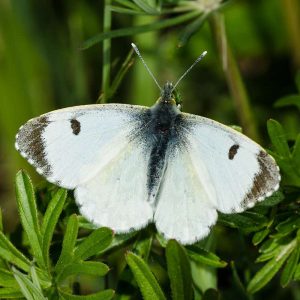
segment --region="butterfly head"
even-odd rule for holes
[[[158,102],[167,104],[176,105],[179,109],[181,106],[182,101],[180,95],[176,89],[175,91],[174,85],[170,82],[166,82],[161,91],[161,95],[158,101]]]

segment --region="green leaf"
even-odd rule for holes
[[[294,275],[294,280],[300,280],[300,264],[299,262],[297,266],[296,264],[296,267]]]
[[[16,266],[25,271],[29,271],[29,270],[31,263],[20,251],[16,248],[15,247],[1,231],[0,233],[0,255],[3,259]]]
[[[128,8],[135,10],[140,10],[140,9],[137,5],[130,1],[126,0],[116,0],[113,2],[115,2]]]
[[[110,8],[111,11],[114,12],[122,14],[139,15],[146,15],[144,14],[146,13],[141,10],[134,10],[130,9],[117,6],[111,5]]]
[[[21,291],[24,296],[27,300],[46,300],[48,299],[44,297],[42,292],[40,289],[40,287],[34,285],[34,283],[29,279],[27,275],[24,274],[17,270],[18,269],[13,268],[13,270],[14,276],[19,285]]]
[[[264,229],[260,231],[255,233],[252,239],[253,244],[256,245],[257,245],[263,241],[265,237],[269,234],[270,230],[267,228]]]
[[[182,47],[186,45],[189,40],[192,36],[194,34],[199,30],[204,23],[207,18],[209,14],[205,13],[203,13],[203,14],[186,26],[184,30],[181,34],[179,38],[178,47]]]
[[[64,267],[64,266],[69,264],[73,259],[73,252],[75,245],[77,237],[78,231],[78,220],[77,216],[74,214],[69,217],[64,237],[62,246],[62,250],[59,258],[55,267],[55,272],[60,273]]]
[[[271,154],[276,160],[276,161],[280,168],[282,174],[284,174],[283,179],[285,184],[292,186],[300,187],[300,177],[298,174],[299,170],[295,170],[295,165],[292,160],[292,157],[283,157],[279,155],[276,153],[271,153]]]
[[[280,156],[285,157],[290,157],[290,153],[288,143],[286,137],[286,133],[285,133],[283,128],[280,123],[275,120],[271,119],[267,122],[267,124],[268,132],[273,145],[276,151]]]
[[[285,199],[284,194],[280,191],[276,191],[272,196],[268,197],[264,200],[263,201],[258,203],[257,205],[260,206],[270,207],[274,206],[278,204]]]
[[[41,292],[42,290],[39,277],[38,276],[35,266],[34,267],[33,263],[30,269],[30,272],[29,273],[32,280],[34,286],[36,286]]]
[[[259,230],[266,226],[268,223],[268,219],[263,215],[256,212],[251,211],[247,211],[239,214],[224,214],[220,213],[219,216],[218,222],[221,222],[228,226],[235,228],[238,228],[242,230],[246,233],[250,233],[250,232]]]
[[[102,251],[103,251],[111,244],[113,237],[113,233],[111,229],[103,227],[95,230],[86,238],[85,238],[83,242],[77,246],[77,247],[74,251],[74,261],[81,260],[85,260],[94,255],[98,254]]]
[[[103,263],[99,262],[80,262],[76,263],[72,263],[65,267],[62,271],[58,276],[57,278],[57,282],[61,282],[69,276],[80,274],[85,274],[97,276],[102,276],[106,275],[109,270],[109,267]]]
[[[126,256],[126,260],[131,270],[140,289],[144,299],[147,300],[166,299],[158,283],[147,264],[139,257],[133,253],[129,252]]]
[[[294,166],[295,172],[297,172],[297,175],[300,176],[300,134],[298,134],[294,147],[292,154],[292,162]]]
[[[18,285],[13,275],[10,271],[6,270],[7,269],[0,268],[0,286],[7,287],[13,287],[18,288]]]
[[[292,216],[290,217],[286,220],[280,223],[276,226],[276,230],[283,235],[287,235],[288,234],[294,230],[300,227],[300,216],[296,215],[297,216]]]
[[[300,249],[298,244],[288,259],[286,264],[284,268],[283,269],[281,276],[280,281],[282,287],[286,287],[289,284],[293,277],[295,273],[299,259]]]
[[[1,207],[0,208],[0,231],[3,231],[3,215]]]
[[[196,262],[214,267],[221,268],[225,267],[227,264],[226,262],[221,260],[218,256],[213,253],[201,248],[199,248],[195,246],[187,246],[186,249],[187,249],[187,253],[190,258]]]
[[[23,295],[21,291],[19,291],[15,288],[0,288],[0,299],[13,299],[17,298],[18,299],[23,298]]]
[[[51,242],[53,235],[54,230],[62,210],[66,199],[67,194],[67,190],[59,189],[55,194],[49,204],[46,211],[43,221],[41,229],[42,235],[42,243],[44,259],[49,270],[50,266],[50,258],[49,251]]]
[[[202,300],[219,300],[221,299],[219,291],[215,289],[211,288],[205,291],[203,295]]]
[[[300,70],[298,70],[295,77],[295,81],[299,94],[300,92]]]
[[[125,247],[126,244],[130,243],[131,240],[138,235],[138,234],[139,233],[134,231],[129,233],[123,234],[118,234],[114,236],[112,242],[109,247],[108,247],[103,251],[101,251],[101,254],[108,253],[106,252],[111,251],[111,249],[119,247]]]
[[[151,230],[146,230],[148,229],[141,231],[140,230],[139,236],[135,243],[133,247],[134,252],[140,257],[146,261],[147,261],[151,250],[153,237],[152,239],[152,234]]]
[[[111,31],[105,32],[98,34],[91,38],[85,41],[82,46],[82,49],[87,49],[104,40],[109,38],[113,38],[130,35],[134,35],[142,33],[161,29],[176,25],[185,22],[194,18],[198,16],[201,13],[195,10],[195,11],[183,14],[174,18],[170,18],[153,22],[154,23],[139,26],[129,27]]]
[[[293,240],[293,241],[286,245],[281,246],[280,249],[275,257],[263,266],[255,275],[248,284],[247,291],[252,294],[258,291],[266,285],[276,274],[287,259],[296,246],[297,244],[296,240]]]
[[[172,299],[176,300],[185,299],[193,299],[193,292],[191,272],[190,263],[185,250],[178,242],[174,240],[170,240],[166,247],[166,254],[168,273],[170,279],[172,295]]]
[[[81,296],[82,295],[73,295],[66,292],[60,289],[59,288],[59,293],[62,298],[66,300],[105,300],[109,300],[113,298],[115,294],[114,290],[109,289],[98,292],[93,294]]]
[[[139,8],[147,13],[147,14],[152,15],[156,15],[160,13],[157,9],[149,5],[146,1],[140,0],[133,0],[133,1]]]
[[[283,97],[279,99],[275,102],[274,106],[278,108],[289,106],[296,106],[299,110],[300,108],[300,95],[289,95],[284,97]]]
[[[16,178],[16,194],[18,209],[23,227],[28,237],[28,240],[30,244],[36,260],[41,267],[45,266],[42,250],[42,241],[39,223],[38,222],[38,215],[35,198],[33,186],[31,180],[28,175],[25,171],[22,170],[17,173]]]

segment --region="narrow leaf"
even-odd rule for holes
[[[62,272],[61,272],[57,278],[57,281],[60,282],[67,278],[69,276],[81,274],[85,274],[97,276],[102,276],[106,275],[109,270],[109,267],[103,263],[99,262],[80,262],[78,263],[72,263],[65,267]]]
[[[111,229],[103,227],[95,230],[86,238],[84,240],[81,244],[78,245],[74,252],[74,260],[85,260],[94,255],[98,254],[102,251],[106,249],[111,243],[113,238],[113,233]]]
[[[63,291],[64,290],[59,289],[59,293],[62,298],[66,300],[105,300],[109,300],[113,298],[115,294],[114,290],[109,289],[98,292],[93,294],[81,296],[82,295],[73,295]]]
[[[62,250],[59,258],[55,267],[56,273],[60,273],[64,266],[68,265],[72,260],[73,258],[73,252],[75,245],[77,237],[78,231],[78,221],[77,216],[74,214],[69,217],[63,242],[62,246]]]
[[[172,295],[172,299],[176,300],[187,299],[193,299],[193,292],[191,272],[190,264],[185,250],[178,242],[174,240],[170,240],[166,247],[166,254],[168,273],[170,279]]]
[[[111,31],[105,32],[98,34],[91,38],[85,41],[82,46],[82,49],[88,49],[96,44],[101,42],[105,39],[109,38],[113,38],[130,35],[134,35],[142,33],[161,29],[176,25],[190,20],[196,17],[201,13],[196,10],[195,11],[183,14],[179,16],[162,20],[157,21],[150,24],[143,25],[139,26],[129,27]]]
[[[271,119],[267,122],[267,124],[268,132],[273,145],[276,151],[280,156],[285,157],[290,157],[290,153],[289,148],[286,137],[286,133],[285,133],[283,128],[280,123],[275,120]]]
[[[126,260],[133,274],[138,285],[145,300],[149,300],[166,299],[158,283],[147,264],[139,257],[133,253],[129,252],[126,257]]]
[[[292,162],[294,166],[295,172],[297,172],[297,175],[300,176],[300,134],[298,134],[294,147],[292,155]]]
[[[111,11],[114,12],[123,14],[136,15],[146,15],[144,14],[146,13],[141,10],[134,10],[130,9],[117,6],[111,5],[110,8]]]
[[[216,255],[215,254],[204,249],[199,248],[195,246],[187,246],[187,253],[190,258],[196,262],[207,265],[219,268],[222,268],[226,266],[228,264],[224,261],[223,261]]]
[[[24,274],[17,270],[18,269],[13,268],[13,270],[14,276],[19,285],[21,291],[24,296],[27,300],[46,300],[46,299],[43,295],[41,290],[36,286],[33,283],[28,277],[28,276]]]
[[[294,230],[300,227],[300,216],[297,215],[289,217],[287,220],[286,220],[280,223],[276,226],[276,230],[283,235],[287,235],[288,234]]]
[[[263,241],[265,237],[269,234],[270,230],[267,228],[264,229],[260,231],[255,233],[252,239],[253,244],[256,245],[257,245]]]
[[[25,171],[22,170],[17,173],[16,178],[16,194],[18,209],[23,227],[28,237],[28,240],[30,244],[36,260],[39,265],[43,267],[45,265],[42,253],[41,233],[38,221],[36,204],[33,186],[31,180],[28,175]]]
[[[178,47],[182,47],[186,45],[189,40],[192,36],[192,35],[196,33],[204,23],[207,18],[209,14],[205,13],[204,13],[196,19],[185,27],[179,38]]]
[[[6,270],[7,269],[0,268],[0,286],[7,287],[11,287],[18,288],[18,285],[13,275],[10,271]]]
[[[66,190],[60,189],[55,193],[55,194],[49,204],[46,211],[42,225],[41,232],[42,230],[42,243],[44,260],[46,261],[46,264],[49,270],[50,267],[50,258],[49,251],[51,242],[53,235],[54,230],[62,210],[66,199],[67,194]]]
[[[135,10],[140,10],[140,9],[137,5],[130,1],[126,0],[116,0],[113,2],[115,2],[128,8]]]
[[[0,288],[0,299],[13,299],[17,298],[18,299],[23,298],[23,295],[21,291],[15,288]]]
[[[42,290],[39,277],[38,276],[36,269],[34,265],[32,265],[30,269],[30,273],[29,273],[33,284],[38,290],[42,291]]]
[[[3,231],[3,215],[1,207],[0,208],[0,231]]]
[[[137,6],[148,14],[151,15],[156,15],[160,13],[157,9],[149,5],[146,1],[140,0],[133,0],[133,1]]]
[[[281,246],[280,250],[276,256],[262,267],[255,275],[248,284],[247,291],[252,294],[258,291],[266,285],[276,274],[287,259],[293,250],[296,246],[296,240],[294,240],[287,245]]]
[[[300,95],[290,95],[283,97],[279,99],[275,102],[274,106],[278,108],[282,107],[291,106],[296,106],[299,110],[300,108]]]
[[[223,223],[228,226],[235,228],[238,228],[242,230],[247,233],[254,231],[260,230],[268,224],[268,219],[263,215],[256,212],[251,211],[247,211],[239,214],[231,214],[229,215],[220,213],[218,221]]]
[[[29,271],[29,270],[31,263],[20,251],[16,248],[15,247],[1,231],[0,234],[0,257],[1,257],[5,260],[14,265],[25,271]]]
[[[286,287],[289,284],[293,277],[297,267],[297,264],[299,260],[300,248],[298,247],[300,246],[296,247],[288,259],[286,264],[284,268],[283,269],[281,276],[280,281],[282,287]]]
[[[202,300],[219,300],[221,299],[220,294],[218,290],[213,288],[210,288],[206,290],[203,295]]]
[[[282,201],[284,200],[284,196],[282,192],[278,191],[271,195],[273,196],[268,197],[264,200],[263,201],[258,203],[257,205],[259,206],[263,206],[270,207],[274,206],[278,204]]]
[[[300,92],[300,70],[298,70],[295,77],[295,81],[299,94]]]

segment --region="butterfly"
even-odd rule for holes
[[[53,111],[32,119],[20,128],[16,137],[16,148],[38,172],[50,182],[67,189],[74,190],[75,199],[81,214],[96,226],[106,226],[111,228],[117,233],[125,233],[146,227],[149,223],[154,222],[158,231],[167,239],[176,239],[183,244],[191,244],[207,236],[217,220],[217,211],[224,213],[237,213],[253,207],[255,203],[263,200],[279,188],[280,177],[279,169],[274,160],[264,149],[246,136],[220,123],[204,117],[182,112],[175,96],[175,85],[168,82],[161,89],[161,95],[157,102],[151,107],[122,104],[102,104],[78,106]],[[159,87],[157,82],[138,51],[137,47],[133,44],[134,49]],[[178,81],[179,82],[185,75],[205,54],[204,52]]]

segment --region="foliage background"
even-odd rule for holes
[[[140,298],[142,293],[145,298],[151,299],[167,297],[207,299],[219,298],[260,299],[266,297],[300,299],[299,279],[300,275],[298,243],[299,213],[298,209],[300,180],[300,117],[300,74],[300,5],[298,0],[230,1],[205,0],[191,1],[168,0],[162,1],[147,0],[63,1],[3,0],[0,4],[0,144],[0,202],[3,214],[5,235],[1,232],[0,247],[0,282],[2,297],[25,296],[29,299],[65,297],[71,299],[70,293],[90,293],[105,289],[107,299],[112,296],[110,289],[116,290],[116,298]],[[206,116],[227,124],[241,125],[243,131],[269,149],[281,168],[283,179],[280,192],[259,206],[243,214],[232,216],[220,216],[218,224],[209,238],[192,248],[183,248],[175,242],[170,242],[165,250],[165,242],[155,235],[155,229],[151,227],[133,236],[112,238],[110,231],[93,231],[85,221],[72,214],[77,212],[70,193],[67,199],[63,192],[43,182],[14,149],[14,136],[19,126],[30,118],[56,108],[99,102],[115,102],[152,105],[160,93],[140,62],[132,54],[131,41],[136,43],[159,82],[174,81],[185,71],[202,51],[207,50],[209,55],[180,83],[184,111]],[[69,250],[76,258],[72,262],[61,259],[61,267],[57,267],[67,223],[75,243],[69,243]],[[16,171],[22,167],[26,168],[34,179],[38,201],[36,208],[30,181],[25,173],[17,173],[17,203],[13,184]],[[87,236],[94,242],[103,241],[88,256],[77,254],[89,247]],[[79,266],[91,258],[93,263],[105,262],[113,269],[105,276],[107,269],[104,265]],[[123,256],[129,249],[145,260],[143,262],[133,255]],[[86,268],[88,280],[76,271]],[[9,240],[22,252],[16,252]],[[23,218],[22,227],[17,216]],[[59,272],[67,268],[63,277]],[[147,29],[147,33],[135,34]],[[186,21],[179,22],[183,15]],[[20,210],[24,206],[30,210]]]

